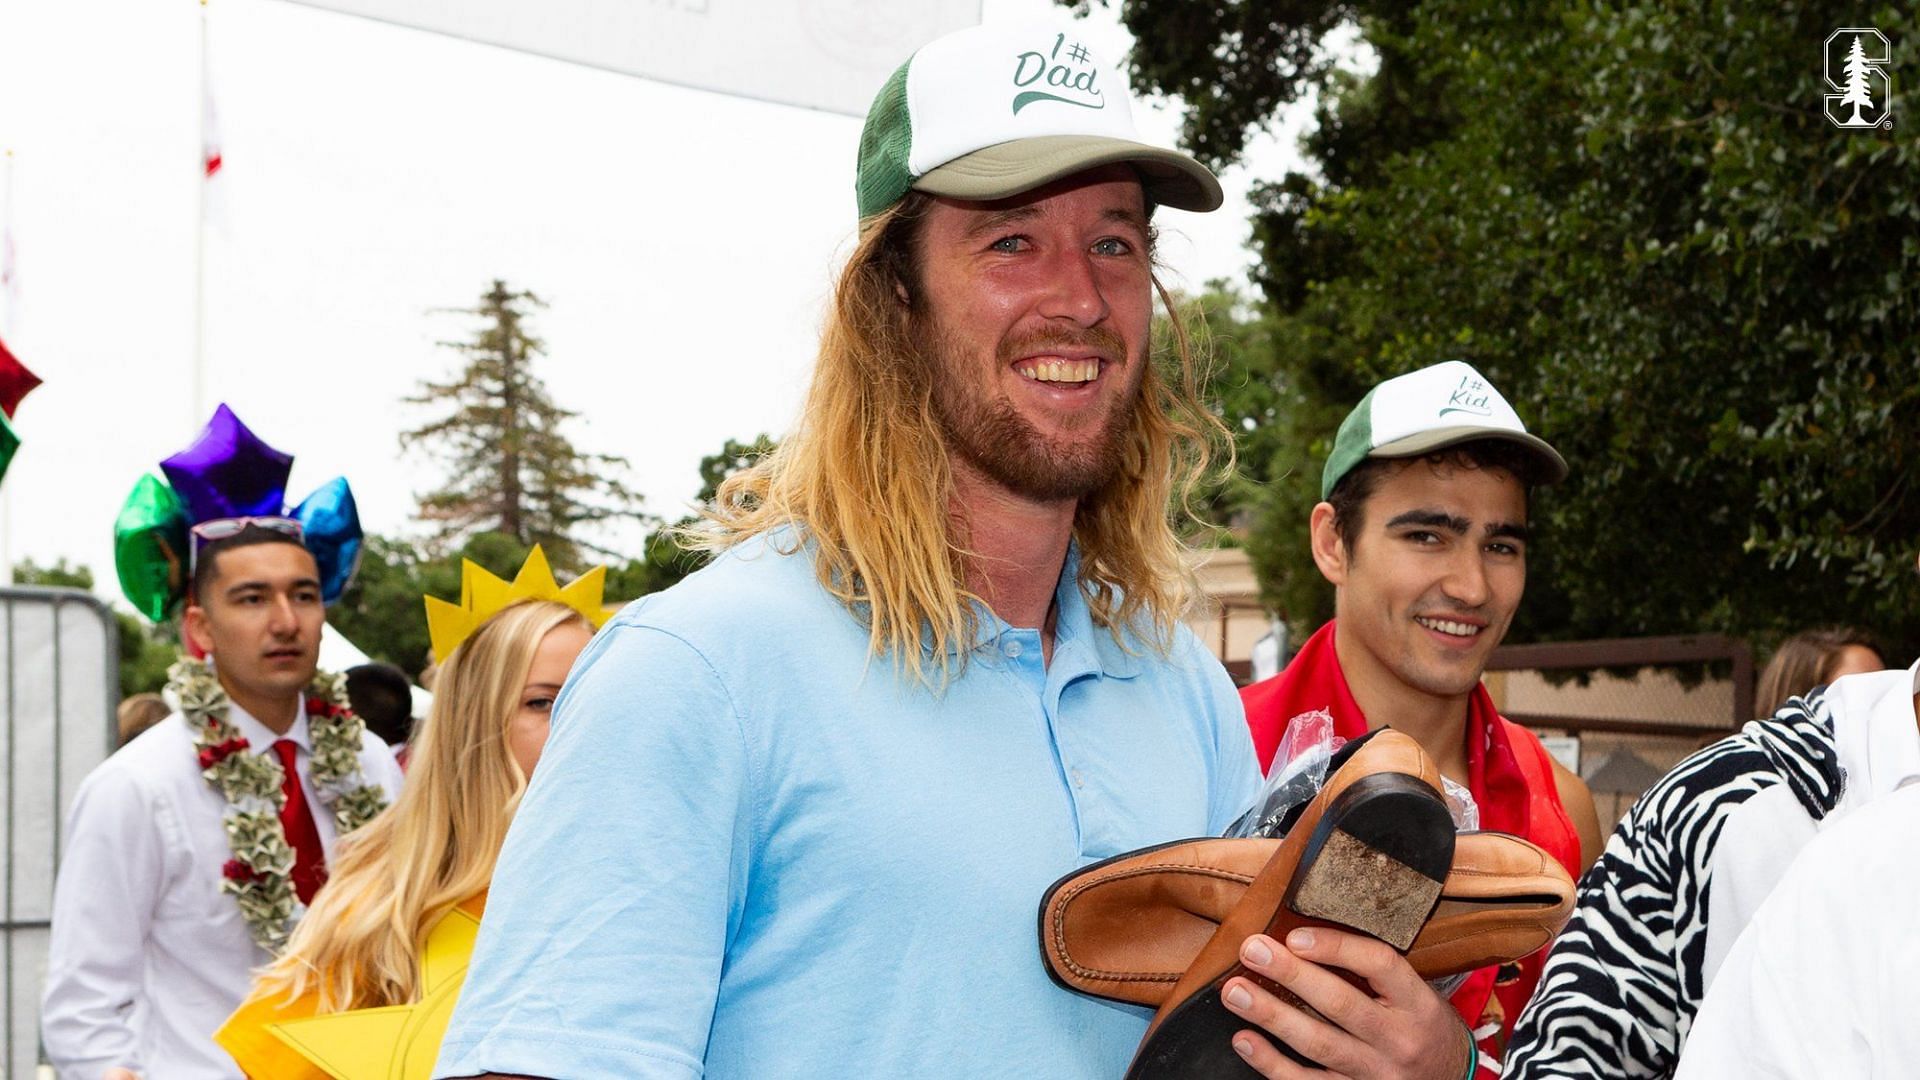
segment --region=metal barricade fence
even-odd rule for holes
[[[82,779],[111,752],[116,740],[115,711],[119,695],[117,623],[109,607],[87,592],[67,588],[0,587],[0,744],[0,812],[5,834],[0,843],[0,1077],[35,1077],[40,1057],[38,1033],[39,1003],[45,979],[54,874],[60,857],[64,815]]]

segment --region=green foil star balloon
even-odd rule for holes
[[[137,482],[116,519],[114,532],[116,565],[123,592],[136,609],[156,624],[165,620],[185,592],[188,569],[188,518],[183,504],[170,486],[148,473]]]

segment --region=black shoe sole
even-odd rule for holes
[[[1300,916],[1375,936],[1404,952],[1437,902],[1452,862],[1455,828],[1446,804],[1437,791],[1417,778],[1395,773],[1382,773],[1362,778],[1340,794],[1324,812],[1299,859],[1283,905]],[[1259,1029],[1226,1008],[1219,997],[1225,981],[1244,974],[1296,1007],[1312,1012],[1292,994],[1236,964],[1171,1011],[1138,1052],[1125,1080],[1258,1080],[1258,1074],[1232,1049],[1231,1040],[1238,1031]],[[1315,1068],[1319,1065],[1269,1037],[1274,1046],[1296,1062]],[[1278,910],[1266,925],[1269,932],[1281,920]]]

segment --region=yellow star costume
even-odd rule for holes
[[[429,932],[421,957],[421,1000],[416,1004],[314,1015],[317,998],[312,992],[292,1001],[255,996],[243,1004],[213,1037],[253,1080],[429,1080],[438,1051],[467,970],[486,896],[484,891],[448,912]]]

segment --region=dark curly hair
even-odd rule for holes
[[[1424,455],[1390,458],[1369,458],[1354,467],[1336,483],[1327,500],[1334,510],[1334,527],[1349,555],[1364,524],[1364,505],[1387,475],[1421,461],[1438,466],[1472,469],[1499,469],[1520,480],[1526,501],[1530,508],[1532,489],[1545,481],[1544,469],[1536,455],[1519,444],[1505,439],[1478,439],[1445,447]]]

